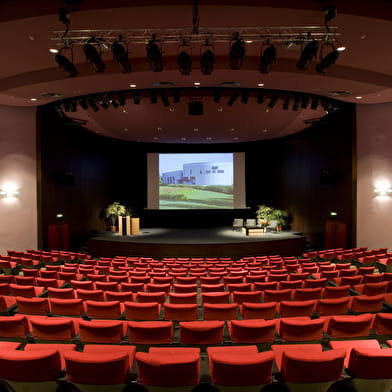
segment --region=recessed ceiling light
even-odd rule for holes
[[[235,128],[230,128],[229,130],[230,132],[234,132],[235,130]]]
[[[51,53],[57,53],[60,51],[58,49],[54,48],[50,48],[49,51]]]
[[[362,99],[364,97],[360,96],[356,96],[355,98],[358,99]]]
[[[161,131],[164,129],[161,127],[157,127],[156,129],[157,131]]]
[[[362,40],[367,38],[367,35],[366,34],[362,34],[360,37],[361,40],[362,38]]]
[[[340,52],[345,51],[346,50],[346,46],[342,45],[338,46],[336,50]]]
[[[123,109],[123,111],[122,112],[126,114],[128,113],[128,110],[127,109]]]
[[[130,130],[128,128],[124,128],[123,131],[128,132]]]
[[[35,37],[31,35],[28,37],[31,41],[34,41],[35,39]]]
[[[233,140],[239,140],[239,137],[233,137]]]
[[[199,86],[202,84],[200,82],[196,81],[195,83],[194,81],[194,86]]]
[[[264,85],[264,83],[258,83],[258,85],[257,83],[258,87],[263,87]]]
[[[245,40],[245,43],[250,44],[254,42],[253,40]]]
[[[30,98],[31,101],[37,101],[37,98]]]
[[[182,137],[181,136],[180,140],[184,141],[188,139],[186,137]]]
[[[199,128],[194,128],[193,130],[194,132],[198,132],[199,130]]]
[[[128,85],[132,88],[136,88],[138,86],[134,83],[132,83]]]
[[[261,131],[264,133],[267,133],[268,131],[269,130],[265,128]]]
[[[159,137],[153,137],[153,140],[159,140]]]
[[[268,113],[269,112],[269,108],[265,109],[265,112]]]
[[[220,107],[216,110],[219,112],[223,112],[223,108],[221,107]]]
[[[174,112],[175,111],[174,107],[170,107],[169,110],[170,112]]]
[[[204,139],[208,140],[212,140],[212,137],[207,137]]]

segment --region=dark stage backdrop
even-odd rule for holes
[[[101,216],[106,205],[114,201],[118,201],[130,207],[136,216],[140,217],[142,227],[209,227],[230,225],[235,217],[255,217],[256,205],[263,204],[289,210],[292,216],[291,228],[305,234],[313,247],[323,248],[324,223],[330,211],[337,211],[339,220],[346,222],[348,226],[347,248],[354,245],[352,236],[355,231],[355,196],[354,137],[355,120],[354,106],[348,105],[344,109],[329,116],[325,122],[317,124],[302,132],[288,137],[267,141],[221,145],[145,144],[107,138],[87,131],[75,125],[64,125],[51,107],[41,107],[38,113],[38,178],[40,247],[48,248],[47,232],[49,224],[56,222],[56,213],[64,213],[64,219],[70,226],[71,249],[80,249],[92,234],[106,229],[106,225]],[[248,208],[243,210],[153,211],[145,209],[147,200],[147,152],[229,152],[233,151],[246,152],[246,196]]]

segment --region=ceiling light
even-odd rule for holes
[[[137,86],[135,83],[131,83],[130,85],[129,83],[129,87],[134,88],[138,87]]]
[[[255,41],[251,40],[245,40],[245,43],[250,44],[251,44]]]
[[[170,107],[169,110],[170,112],[174,112],[175,111],[174,107]]]
[[[223,108],[221,107],[220,107],[216,110],[219,112],[223,112]]]
[[[108,101],[110,105],[116,109],[120,106],[119,105],[117,101],[112,97],[108,97]]]
[[[188,139],[185,137],[181,137],[180,140],[185,141]]]
[[[234,92],[230,98],[229,99],[227,103],[228,106],[232,106],[239,96],[239,93],[238,92]]]
[[[318,73],[325,73],[326,69],[328,69],[333,63],[334,65],[336,61],[339,57],[339,51],[338,51],[334,49],[333,50],[326,55],[327,56],[322,57],[319,63],[315,68]],[[325,45],[323,45],[321,49],[321,53],[323,51],[322,50]]]
[[[194,84],[193,82],[194,86],[199,86],[202,84],[199,82],[194,82]]]
[[[159,140],[159,137],[153,137],[153,140]]]
[[[71,48],[69,47],[63,47],[55,56],[55,60],[59,66],[61,68],[71,77],[76,77],[78,73],[78,72],[73,63],[73,52]],[[70,51],[71,55],[71,61],[61,53],[67,50]]]
[[[307,70],[314,57],[317,55],[318,47],[318,43],[316,40],[312,40],[314,41],[309,42],[302,51],[299,59],[296,65],[296,67],[300,70]]]
[[[127,109],[123,109],[122,111],[125,115],[126,113],[127,115],[128,111]]]
[[[124,128],[123,130],[124,132],[128,132],[130,130],[128,128]]]
[[[86,59],[93,67],[96,72],[104,72],[104,71],[106,67],[101,58],[100,50],[98,51],[96,46],[91,44],[90,42],[94,42],[94,38],[93,38],[91,39],[90,39],[88,43],[87,43],[83,46],[83,50],[86,57]]]
[[[346,50],[346,46],[342,44],[338,45],[340,46],[337,46],[336,50],[340,52],[344,51]]]
[[[355,98],[358,99],[362,99],[364,97],[360,96],[356,96]]]
[[[159,47],[154,41],[155,39],[155,35],[153,35],[153,39],[149,41],[147,45],[146,46],[146,50],[147,58],[154,73],[155,72],[160,72],[163,70],[162,57],[161,49]]]
[[[59,52],[59,50],[55,48],[51,48],[50,47],[49,52],[54,54]]]
[[[130,73],[131,71],[131,66],[129,62],[128,54],[128,50],[124,47],[124,43],[123,43],[119,41],[115,41],[111,46],[111,50],[113,54],[113,57],[115,61],[118,65],[122,73]]]
[[[194,132],[198,132],[199,130],[199,128],[194,128],[193,130]]]
[[[229,56],[230,56],[230,68],[234,70],[239,70],[241,67],[244,55],[245,55],[245,45],[243,41],[239,38],[239,34],[238,31],[235,35],[234,42],[232,43]]]
[[[31,101],[37,101],[37,98],[30,98]]]
[[[201,54],[200,59],[200,65],[202,74],[207,75],[213,74],[212,73],[214,69],[215,57],[215,56],[213,51],[209,49],[207,49]]]
[[[269,73],[276,59],[276,50],[275,46],[271,44],[264,51],[260,59],[259,69],[260,73]]]
[[[177,63],[179,71],[182,75],[188,75],[191,73],[192,67],[192,59],[188,51],[186,50],[191,50],[189,46],[184,44],[184,45],[180,46],[185,50],[182,50],[178,53],[177,58]]]
[[[156,129],[157,131],[161,131],[164,129],[161,127],[157,127]]]
[[[262,87],[266,84],[262,83],[258,83],[257,85],[258,87]]]
[[[106,110],[110,107],[109,106],[107,102],[103,99],[103,98],[98,101],[98,102],[101,107]]]
[[[207,137],[204,139],[208,140],[212,140],[212,137]]]

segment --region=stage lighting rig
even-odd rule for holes
[[[228,106],[232,106],[235,102],[239,96],[240,95],[237,91],[233,93],[229,99],[227,103]]]
[[[314,57],[317,55],[318,49],[319,46],[317,40],[312,40],[314,41],[309,42],[302,51],[299,59],[296,65],[296,67],[300,70],[307,70]]]
[[[200,50],[201,50],[200,62],[201,72],[205,75],[211,75],[214,69],[215,59],[214,49],[213,46],[209,44],[208,40],[206,40],[206,43],[202,46]]]
[[[163,70],[162,55],[161,49],[159,47],[155,42],[155,35],[153,35],[152,40],[149,41],[146,46],[146,52],[147,58],[154,73],[155,72],[160,72]]]
[[[55,56],[55,60],[59,67],[63,69],[70,77],[75,77],[78,75],[78,71],[75,67],[73,63],[73,53],[72,48],[68,47],[64,47],[60,49],[60,51]],[[71,61],[65,56],[62,53],[65,51],[70,51],[71,53]]]
[[[104,71],[106,67],[101,58],[101,53],[100,46],[97,42],[94,37],[91,37],[83,47],[83,50],[86,57],[86,59],[93,67],[96,72],[104,72]]]
[[[188,46],[185,40],[183,44],[178,47],[177,62],[178,67],[179,71],[182,75],[188,75],[191,73],[192,69],[192,59],[190,53],[191,50],[189,44]]]
[[[232,43],[229,56],[230,56],[230,68],[234,70],[239,70],[241,67],[244,55],[245,55],[245,45],[244,41],[240,39],[238,31],[236,34],[235,32],[234,42]]]
[[[279,98],[279,95],[278,94],[274,94],[271,99],[267,106],[270,108],[273,108],[277,102]]]
[[[260,61],[259,69],[260,73],[269,73],[272,67],[272,66],[276,60],[276,49],[274,45],[270,44],[264,51],[261,56]]]
[[[336,61],[339,57],[339,52],[337,49],[336,50],[332,44],[324,44],[321,48],[321,56],[320,54],[321,59],[319,63],[315,68],[318,73],[325,73],[328,68],[332,65],[335,64]],[[332,47],[333,50],[323,57],[322,56],[322,49],[327,45]]]
[[[129,61],[128,54],[128,49],[124,47],[124,43],[121,41],[122,37],[120,36],[118,41],[113,42],[111,46],[111,52],[112,50],[114,60],[118,65],[122,73],[130,73],[132,69],[131,70],[131,65]]]

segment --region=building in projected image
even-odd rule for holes
[[[233,170],[232,163],[226,162],[217,163],[213,162],[201,162],[197,163],[189,163],[183,164],[183,169],[164,173],[162,175],[162,183],[166,185],[169,184],[202,185],[226,185],[230,186],[233,185]]]

